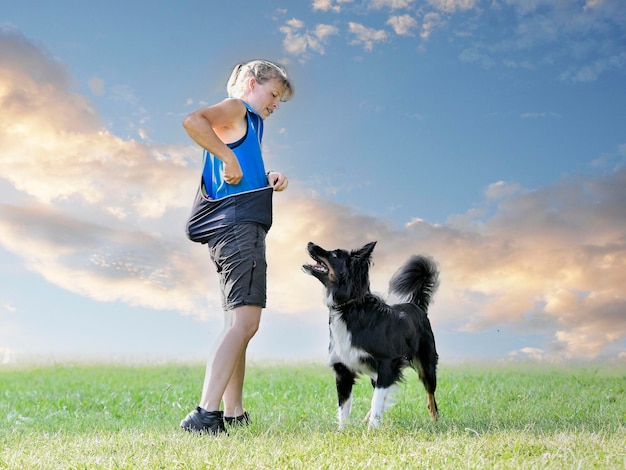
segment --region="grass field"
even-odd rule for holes
[[[179,421],[196,405],[204,373],[202,365],[170,365],[112,365],[0,366],[0,469],[161,469],[229,468],[237,469],[290,468],[314,469],[409,468],[457,469],[483,468],[626,469],[626,372],[622,366],[549,367],[524,365],[504,366],[441,366],[437,394],[442,419],[437,424],[429,421],[424,390],[411,370],[381,428],[370,432],[362,421],[368,407],[372,389],[365,378],[356,383],[351,426],[342,432],[335,431],[335,397],[333,375],[325,366],[304,364],[291,365],[251,364],[246,387],[246,405],[254,421],[248,428],[231,429],[228,436],[189,435],[178,428]]]

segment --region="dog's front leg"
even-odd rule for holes
[[[337,363],[332,366],[335,372],[337,396],[338,398],[338,412],[337,416],[339,430],[343,429],[349,418],[351,408],[352,396],[352,390],[356,377],[357,376],[342,363]]]
[[[376,428],[380,426],[384,411],[393,405],[392,392],[396,382],[399,378],[400,373],[398,368],[393,366],[392,361],[385,360],[379,362],[377,369],[378,372],[373,395],[372,397],[370,410],[368,414],[368,428]]]
[[[385,404],[389,390],[389,388],[383,388],[375,387],[371,402],[371,406],[369,411],[367,415],[368,423],[368,428],[378,428],[382,421],[382,416],[385,408]]]

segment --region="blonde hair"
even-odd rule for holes
[[[241,98],[249,79],[254,77],[259,84],[263,84],[270,80],[275,79],[282,83],[284,91],[281,101],[285,102],[291,99],[294,94],[294,87],[290,80],[284,67],[273,62],[265,60],[255,60],[242,64],[236,64],[227,83],[227,90],[229,97]]]

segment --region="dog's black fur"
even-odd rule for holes
[[[432,421],[438,419],[438,408],[435,400],[437,355],[434,337],[427,314],[427,310],[432,297],[438,286],[438,270],[434,260],[423,256],[413,256],[393,275],[389,286],[390,294],[399,297],[403,303],[388,305],[378,296],[370,292],[369,273],[372,252],[377,242],[368,243],[360,249],[349,252],[341,249],[327,251],[311,242],[307,246],[308,253],[317,264],[303,266],[304,271],[320,280],[324,286],[330,319],[330,364],[335,373],[339,409],[338,418],[340,428],[347,424],[352,400],[352,391],[357,375],[364,373],[370,376],[374,390],[368,418],[370,427],[376,427],[380,424],[384,410],[389,406],[389,389],[401,380],[404,367],[410,366],[416,370],[427,392],[427,403]]]

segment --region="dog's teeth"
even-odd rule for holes
[[[325,264],[321,263],[318,263],[314,265],[308,265],[308,267],[310,270],[322,273],[328,273],[329,269],[328,268]]]

